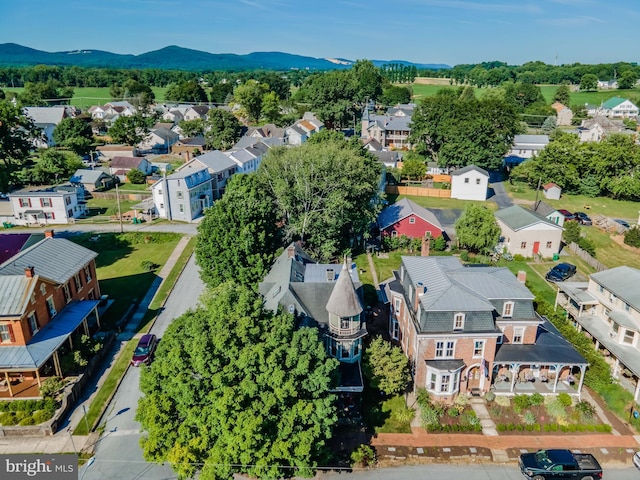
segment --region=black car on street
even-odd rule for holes
[[[566,280],[575,274],[577,270],[576,266],[572,264],[568,263],[559,263],[550,269],[545,278],[549,281],[554,282],[561,282]]]

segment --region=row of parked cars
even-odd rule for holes
[[[564,216],[565,221],[576,221],[585,226],[591,226],[592,222],[591,218],[584,212],[579,212],[571,213],[569,210],[561,209],[557,211]]]

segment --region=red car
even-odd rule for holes
[[[153,334],[145,334],[140,339],[130,362],[131,366],[137,367],[143,364],[149,365],[152,359],[157,343],[157,337]]]
[[[566,222],[567,221],[573,221],[577,220],[575,215],[567,210],[563,209],[559,209],[558,212],[564,216]]]

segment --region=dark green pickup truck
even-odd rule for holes
[[[597,480],[602,478],[602,469],[595,457],[590,454],[574,453],[569,450],[563,449],[549,449],[545,450],[540,450],[534,453],[528,453],[520,455],[519,460],[520,471],[527,477],[533,480],[558,479]]]

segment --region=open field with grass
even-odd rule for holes
[[[468,204],[476,204],[480,202],[469,200],[462,200],[449,198],[431,197],[415,196],[397,195],[387,194],[386,197],[390,205],[404,198],[408,198],[417,204],[426,208],[453,209],[459,209],[464,210]],[[497,209],[497,205],[493,202],[482,202],[486,207],[492,210]]]
[[[71,104],[80,108],[83,109],[87,108],[93,105],[102,105],[112,100],[112,99],[109,93],[110,87],[73,87],[74,94],[71,100]],[[164,100],[167,87],[151,87],[154,93],[156,102],[163,102]],[[14,88],[8,87],[2,89],[6,92],[14,92],[21,93],[25,88]]]

